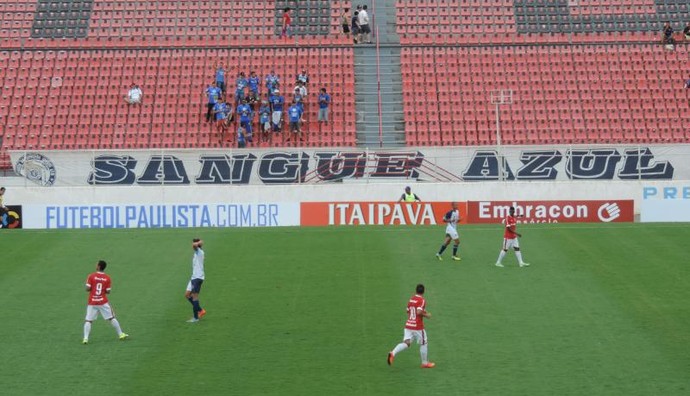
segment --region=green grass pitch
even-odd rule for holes
[[[501,226],[461,226],[462,262],[436,261],[434,255],[443,237],[443,227],[150,230],[5,231],[0,234],[3,253],[0,270],[2,326],[0,341],[2,395],[91,395],[98,391],[113,395],[183,394],[258,395],[690,395],[690,266],[687,249],[690,233],[688,225],[603,225],[523,225],[521,245],[529,268],[519,269],[512,253],[506,257],[504,270],[493,266],[502,240]],[[114,286],[110,299],[130,340],[119,342],[112,328],[100,319],[93,326],[90,345],[80,345],[86,300],[83,282],[99,258],[107,259]],[[402,337],[406,301],[419,281],[427,285],[429,356],[438,366],[431,370],[420,370],[418,345],[398,355],[393,368],[385,365],[386,354]],[[199,234],[205,241],[207,278],[200,299],[208,314],[199,324],[184,323],[191,315],[191,306],[182,296],[191,271],[191,239]]]

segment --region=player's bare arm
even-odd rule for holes
[[[431,318],[431,313],[428,312],[421,308],[417,308],[417,314],[423,317],[427,318]]]

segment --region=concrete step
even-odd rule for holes
[[[405,145],[403,104],[402,106],[402,83],[399,41],[395,26],[396,16],[396,9],[389,0],[363,0],[359,3],[369,5],[372,16],[374,30],[378,27],[378,39],[380,44],[378,55],[375,46],[367,45],[358,45],[354,47],[355,60],[355,95],[357,119],[356,123],[358,146],[379,148],[382,144],[387,147],[401,147]],[[382,112],[379,117],[379,105]]]

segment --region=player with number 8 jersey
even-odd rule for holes
[[[87,278],[85,286],[86,290],[89,294],[86,317],[85,319],[83,344],[88,344],[89,337],[93,321],[96,320],[99,314],[114,327],[120,340],[124,340],[129,336],[122,331],[119,323],[114,314],[107,297],[111,290],[111,278],[104,271],[107,265],[106,261],[100,260],[97,264],[97,271],[90,274]]]
[[[407,320],[405,324],[403,342],[399,343],[388,355],[387,361],[389,365],[392,365],[395,357],[398,353],[408,348],[414,339],[420,346],[420,352],[422,364],[421,368],[431,368],[435,367],[435,363],[429,362],[427,357],[428,353],[428,341],[426,331],[424,325],[424,317],[430,318],[431,314],[426,309],[426,301],[423,296],[425,289],[424,285],[418,284],[416,287],[416,294],[409,299],[407,306]]]

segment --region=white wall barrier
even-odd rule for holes
[[[640,208],[640,220],[643,222],[690,222],[690,182],[684,183],[668,183],[646,184],[643,186],[641,203]]]
[[[300,202],[387,202],[398,201],[406,183],[368,184],[339,184],[214,187],[210,186],[146,187],[135,186],[102,188],[94,187],[56,187],[48,188],[17,186],[9,186],[4,199],[7,205],[23,205],[24,228],[121,227],[206,227],[287,226],[300,224]],[[636,215],[643,200],[643,193],[653,187],[661,189],[672,187],[682,188],[682,182],[613,182],[579,181],[575,182],[498,182],[476,183],[441,183],[413,184],[413,190],[424,202],[477,201],[533,202],[538,201],[600,201],[633,200]]]
[[[661,199],[689,200],[690,191],[690,145],[650,145],[646,146],[571,146],[419,148],[410,147],[400,150],[329,149],[303,150],[184,150],[170,151],[140,150],[77,152],[55,151],[10,153],[18,176],[0,178],[0,184],[8,187],[4,204],[23,206],[12,212],[15,219],[22,216],[25,228],[134,227],[206,227],[285,226],[301,224],[301,203],[310,202],[392,202],[398,199],[407,184],[426,202],[474,201],[515,202],[530,207],[545,201],[560,201],[565,205],[580,205],[575,201],[589,201],[587,219],[610,218],[600,204],[630,209],[631,205],[614,201],[633,200],[635,214],[639,214],[643,201]],[[393,215],[399,208],[383,205],[376,208],[384,215],[389,209]],[[561,221],[564,216],[542,216],[540,220]],[[658,214],[646,216],[644,221],[669,218]],[[549,203],[549,211],[561,212],[564,207]],[[408,213],[405,219],[414,223],[415,213]],[[353,209],[353,220],[358,218],[357,209]],[[592,215],[601,208],[603,215]]]

